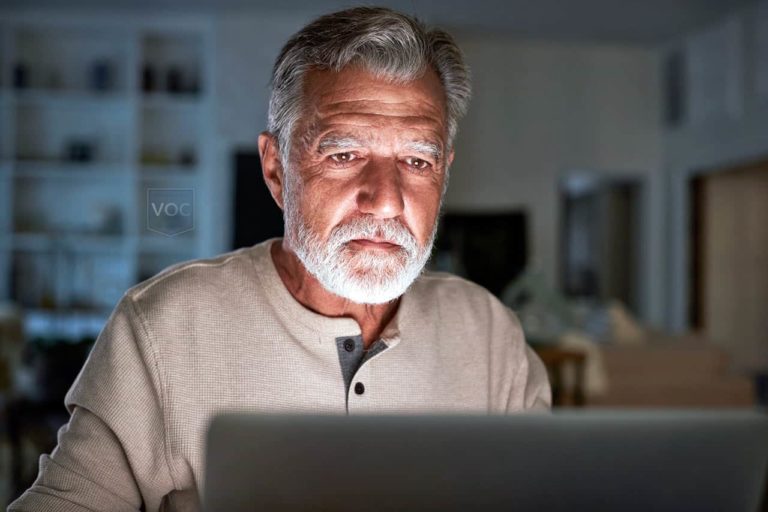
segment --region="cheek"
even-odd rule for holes
[[[436,222],[440,204],[440,193],[442,189],[436,191],[433,189],[425,190],[423,189],[410,195],[407,210],[410,213],[406,219],[420,243],[424,244],[429,236],[430,236]]]
[[[300,205],[301,211],[305,221],[316,232],[324,236],[328,235],[332,229],[354,213],[350,209],[354,202],[354,192],[351,187],[343,182],[317,179],[308,181],[304,183]]]

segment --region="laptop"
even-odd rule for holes
[[[542,414],[521,414],[509,416],[282,416],[227,414],[215,418],[209,430],[203,503],[205,511],[264,511],[279,512],[316,511],[591,511],[756,511],[761,503],[768,461],[768,414],[755,410],[668,411],[573,410]]]

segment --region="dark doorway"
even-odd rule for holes
[[[259,155],[256,150],[236,151],[234,158],[235,185],[234,192],[235,197],[233,214],[234,218],[233,249],[250,246],[270,238],[282,236],[284,228],[282,212],[276,204],[263,180]]]
[[[636,314],[640,314],[640,266],[639,259],[642,235],[643,182],[639,178],[603,176],[598,173],[573,173],[562,180],[560,186],[562,220],[561,227],[561,280],[565,295],[606,301],[616,299],[620,301]]]

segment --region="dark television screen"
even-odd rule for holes
[[[522,273],[527,261],[527,226],[525,212],[515,210],[502,212],[448,212],[443,215],[436,240],[433,266],[440,270],[445,270],[462,276],[484,287],[495,295],[500,296],[505,287]],[[440,269],[440,261],[448,263]]]

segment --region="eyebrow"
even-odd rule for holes
[[[360,147],[364,145],[360,139],[349,136],[342,136],[330,135],[321,139],[318,144],[318,151],[323,152],[329,149],[348,149]]]
[[[364,140],[351,136],[329,135],[321,139],[318,143],[318,152],[324,152],[328,150],[340,150],[358,148],[365,145]],[[416,140],[405,143],[405,149],[432,156],[438,162],[442,160],[443,151],[440,144],[424,140]]]
[[[441,161],[442,157],[442,150],[440,145],[433,142],[427,141],[411,141],[405,144],[406,148],[420,153],[427,154],[431,155],[437,162]]]

